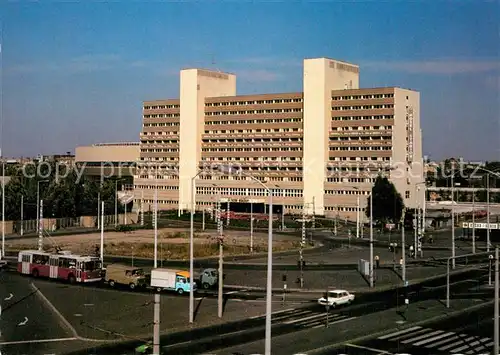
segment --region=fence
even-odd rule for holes
[[[97,228],[98,222],[97,216],[80,216],[82,217],[70,218],[43,218],[43,229],[50,231],[65,229],[90,228]],[[22,229],[23,234],[36,233],[38,229],[37,222],[36,220],[25,220],[23,221],[11,221],[11,228],[9,228],[9,224],[6,220],[6,233],[9,234],[13,233],[16,234],[21,234]],[[104,227],[113,226],[116,224],[126,224],[137,223],[137,217],[135,214],[129,213],[126,219],[124,214],[119,214],[118,216],[112,215],[104,215]]]

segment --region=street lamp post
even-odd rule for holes
[[[2,157],[2,244],[1,257],[5,257],[5,163]],[[0,151],[0,158],[1,156],[1,149]]]
[[[39,215],[40,207],[40,183],[47,182],[49,181],[47,180],[41,180],[37,182],[37,206],[36,204],[37,211],[37,230],[39,233],[40,229],[40,213]]]
[[[266,296],[266,309],[265,332],[265,355],[271,355],[271,329],[272,307],[272,275],[273,231],[273,190],[265,185],[263,182],[251,175],[246,174],[240,170],[236,172],[247,177],[248,177],[261,185],[268,193],[269,216],[268,231],[267,277]],[[231,174],[233,171],[231,167],[219,166],[219,171]]]
[[[203,170],[199,170],[196,175],[191,178],[191,189],[190,228],[190,246],[189,250],[190,260],[190,283],[189,306],[189,323],[194,323],[194,261],[194,229],[195,197],[195,181],[198,176],[203,173]]]
[[[473,189],[472,196],[472,252],[474,255],[476,251],[475,244],[475,189]]]
[[[401,264],[402,272],[402,279],[405,286],[406,286],[406,264],[405,245],[405,222],[406,208],[403,208],[402,219],[401,217],[402,231],[401,237],[402,239],[402,266]]]
[[[359,214],[360,204],[360,200],[359,195],[358,193],[357,199],[356,216],[356,238],[359,239],[360,235],[360,225],[359,220],[360,216]],[[358,190],[357,187],[356,190]]]
[[[369,267],[370,267],[369,271],[370,275],[369,274],[370,287],[372,288],[374,287],[374,283],[373,262],[373,232],[373,187],[370,193],[370,260]]]
[[[486,187],[487,197],[487,252],[491,251],[490,250],[490,188],[489,183],[490,179],[490,175],[488,172],[487,177]]]
[[[452,233],[452,269],[455,269],[455,223],[454,202],[454,173],[452,173],[451,178],[451,213]]]
[[[21,198],[21,216],[20,231],[20,235],[23,236],[24,234],[24,195],[22,195]]]
[[[115,215],[115,219],[114,223],[116,229],[117,226],[117,222],[118,210],[118,191],[117,189],[118,185],[118,180],[115,180],[115,204],[114,209]]]
[[[250,203],[250,253],[253,253],[253,200],[251,200]]]

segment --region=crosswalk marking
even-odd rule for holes
[[[454,349],[454,352],[461,352],[472,347],[479,345],[483,342],[482,338],[481,340],[477,340],[471,343],[466,344],[460,348]],[[488,338],[485,339],[488,340]]]
[[[379,337],[378,339],[384,340],[385,339],[391,338],[398,335],[408,333],[414,330],[421,329],[421,327],[420,326],[416,326],[411,328],[406,329],[393,333]]]
[[[447,332],[442,334],[441,334],[428,339],[423,340],[413,344],[415,346],[421,346],[428,343],[433,342],[435,341],[454,334],[456,333],[452,332]]]
[[[326,326],[326,316],[325,312],[309,308],[294,308],[272,312],[272,324],[275,325],[280,325],[279,324],[302,328],[318,328]],[[330,325],[351,320],[358,317],[352,317],[339,313],[331,313],[328,317],[328,324]],[[255,316],[249,318],[251,319],[263,319],[265,315]]]
[[[460,338],[459,341],[439,348],[438,350],[443,351],[445,351],[449,349],[456,349],[453,347],[456,347],[464,344],[465,343],[469,342],[474,339],[476,338],[474,337],[469,337],[466,339]]]
[[[318,318],[318,314],[314,314],[314,315],[307,317],[300,318],[287,321],[283,322],[285,324],[292,324],[294,323],[306,321],[310,319]],[[319,314],[319,316],[326,319],[326,317],[324,314]]]
[[[494,343],[493,341],[490,342],[480,347],[472,350],[470,350],[465,354],[476,354],[476,352],[482,351],[486,351],[495,344]]]
[[[434,331],[434,332],[422,335],[415,338],[412,338],[408,340],[404,340],[401,342],[405,344],[408,343],[413,343],[414,341],[418,341],[426,338],[429,336],[434,336],[438,334],[445,332],[441,330],[437,330],[439,331]]]
[[[415,326],[378,337],[379,340],[383,340],[391,342],[398,342],[416,347],[424,346],[427,349],[436,349],[441,352],[451,353],[454,354],[459,353],[474,354],[491,350],[493,343],[491,338],[481,336],[436,329],[426,328]]]

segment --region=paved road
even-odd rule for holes
[[[100,288],[76,285],[72,286],[60,283],[40,280],[35,282],[40,291],[45,295],[73,326],[81,337],[96,339],[116,339],[149,337],[152,328],[153,310],[154,305],[152,293],[110,289],[104,286]],[[216,298],[203,298],[197,296],[195,300],[195,326],[205,326],[257,316],[265,313],[265,303],[262,298],[248,301],[243,301],[239,299],[228,299],[225,303],[223,319],[217,318],[217,311],[218,307]],[[190,328],[188,324],[188,312],[189,298],[187,294],[182,296],[163,294],[161,302],[161,332],[167,332],[182,331]],[[283,308],[281,297],[277,297],[272,307],[277,310]],[[302,301],[291,300],[284,305],[288,307],[300,305]],[[72,300],[67,302],[62,300]]]
[[[30,280],[7,272],[0,272],[0,301],[2,308],[2,312],[0,318],[0,347],[2,354],[37,354],[45,350],[49,350],[53,348],[53,344],[43,342],[48,339],[61,339],[59,342],[66,342],[62,339],[74,337],[70,331],[61,324],[60,320],[41,298],[36,293],[30,285]]]
[[[423,326],[416,326],[391,332],[380,336],[375,339],[364,342],[348,345],[338,351],[325,353],[323,354],[379,354],[384,351],[388,354],[404,353],[425,355],[430,354],[490,354],[493,349],[493,305],[477,312],[469,313],[456,317],[452,317]]]
[[[390,330],[398,327],[403,317],[397,311],[402,309],[403,295],[395,293],[376,300],[358,299],[359,303],[348,307],[332,310],[329,316],[329,328],[325,330],[326,322],[326,313],[324,309],[315,305],[304,307],[289,307],[280,310],[274,309],[273,320],[273,345],[276,353],[291,354],[356,338],[382,330]],[[251,354],[262,353],[264,333],[264,317],[256,316],[241,322],[222,325],[215,328],[193,330],[189,333],[165,335],[161,340],[166,354]],[[426,290],[417,295],[411,295],[412,301],[406,312],[406,322],[412,322],[427,319],[431,316],[444,315],[449,311],[442,303],[433,299],[444,293],[441,287],[439,290]],[[138,342],[130,342],[126,344],[115,345],[95,350],[95,354],[130,354]],[[452,310],[484,302],[477,299],[453,299],[451,304]],[[452,293],[467,290],[471,287],[471,282],[461,282],[452,286]],[[417,301],[416,297],[421,300],[431,298],[426,301]],[[84,354],[82,351],[73,354]],[[400,308],[390,308],[396,306]]]

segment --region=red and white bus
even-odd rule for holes
[[[29,250],[24,251],[20,251],[18,257],[18,272],[22,274],[29,275],[36,277],[47,277],[53,279],[65,280],[71,283],[79,282],[83,283],[96,282],[101,281],[105,274],[100,258],[92,256],[73,255],[69,252],[65,251],[57,253],[50,253],[41,251]]]

